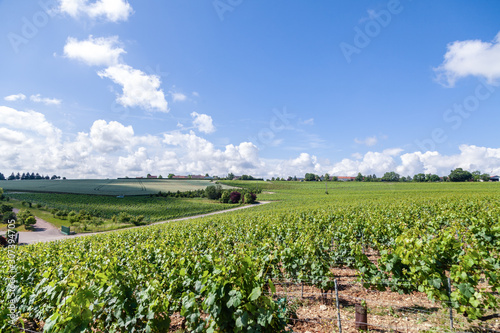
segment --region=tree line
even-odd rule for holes
[[[428,173],[429,174],[419,173],[412,176],[402,176],[393,171],[387,172],[381,177],[377,177],[375,174],[371,175],[364,175],[359,172],[357,176],[352,178],[353,181],[364,182],[437,182],[444,181],[455,182],[478,181],[489,181],[491,177],[488,173],[483,173],[480,171],[476,171],[470,172],[461,168],[457,168],[450,171],[450,174],[445,176],[440,176],[436,174]],[[300,179],[295,176],[293,177],[272,177],[270,181],[297,181],[301,180],[308,181],[339,181],[339,177],[335,176],[331,176],[327,173],[322,176],[312,173],[306,173],[303,179]]]
[[[16,175],[13,171],[10,176],[6,177],[3,173],[0,173],[0,180],[41,180],[43,179],[48,180],[61,179],[61,177],[56,175],[49,177],[49,175],[41,175],[38,173],[28,173],[30,172],[20,174],[19,171]],[[67,179],[64,176],[63,179]]]

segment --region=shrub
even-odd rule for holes
[[[132,219],[132,223],[137,226],[144,225],[147,223],[142,220],[144,220],[144,216],[142,215],[138,215],[140,216],[137,216]]]
[[[245,203],[250,204],[251,204],[255,203],[256,199],[257,196],[253,193],[246,193],[244,197],[244,199]]]
[[[241,194],[238,192],[234,191],[230,193],[230,201],[233,203],[237,203],[239,202],[241,198]]]
[[[98,226],[104,224],[104,221],[100,218],[96,217],[92,217],[89,222],[91,224],[95,226]]]
[[[28,216],[25,220],[24,218],[24,222],[26,229],[32,229],[33,227],[36,223],[36,218],[32,215],[30,216]]]
[[[13,220],[17,221],[17,219],[16,214],[11,211],[3,214],[2,219],[2,223],[3,223],[7,224],[9,220],[10,221]]]
[[[72,224],[79,221],[79,219],[76,212],[74,211],[70,211],[68,214],[68,219],[70,223],[71,224]]]
[[[11,205],[3,204],[0,207],[0,214],[8,212],[12,212],[13,211],[13,207]]]
[[[222,194],[221,198],[221,202],[224,203],[229,203],[230,199],[230,195],[229,192],[225,191]]]
[[[118,222],[123,223],[131,223],[133,217],[130,215],[124,212],[122,212],[117,216]]]
[[[33,216],[29,210],[25,209],[22,209],[18,212],[17,217],[17,221],[21,224],[26,224],[26,221],[28,218]],[[32,222],[31,220],[30,222]]]

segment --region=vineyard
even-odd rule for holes
[[[228,204],[222,204],[218,202],[199,198],[184,198],[137,196],[131,196],[122,198],[118,198],[110,196],[95,196],[72,194],[23,193],[9,193],[9,197],[21,201],[31,202],[33,204],[37,204],[55,209],[69,211],[80,211],[84,210],[92,215],[108,219],[123,212],[135,216],[141,215],[145,217],[145,221],[149,222],[153,222],[182,217],[207,213],[230,208],[234,208],[234,205]]]
[[[500,282],[500,187],[496,184],[361,184],[329,183],[327,195],[324,183],[262,183],[259,200],[276,200],[276,202],[249,210],[184,222],[179,222],[74,239],[19,247],[12,251],[0,250],[3,271],[0,286],[0,326],[3,332],[15,332],[22,326],[36,332],[272,332],[288,331],[305,332],[315,325],[299,320],[303,314],[322,307],[328,320],[347,315],[345,302],[340,305],[343,312],[332,302],[336,279],[342,287],[340,292],[350,296],[353,302],[374,302],[373,312],[377,302],[388,295],[394,299],[405,294],[405,299],[423,295],[429,301],[422,305],[422,311],[447,313],[452,310],[461,331],[488,327],[499,330],[498,317]],[[318,303],[296,301],[300,294],[321,296]],[[321,326],[313,331],[338,332],[338,326],[334,320],[327,329]],[[449,330],[447,323],[436,322],[431,329],[440,332]],[[360,290],[352,294],[346,294],[352,286]],[[228,182],[235,187],[246,183]],[[350,332],[352,328],[344,326],[344,332]]]
[[[189,179],[183,180],[157,179],[73,179],[69,180],[44,180],[0,181],[0,187],[7,191],[54,193],[64,193],[119,196],[117,195],[136,196],[155,194],[160,191],[165,192],[169,191],[174,192],[178,191],[183,192],[204,189],[212,183],[208,180]]]

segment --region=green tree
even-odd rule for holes
[[[33,229],[35,224],[36,224],[36,218],[32,215],[30,216],[29,216],[24,220],[25,228],[28,229]]]
[[[484,181],[489,181],[489,180],[491,177],[489,174],[485,173],[481,175],[480,179]]]
[[[2,223],[6,223],[5,224],[9,223],[9,221],[16,220],[17,218],[15,213],[11,211],[7,211],[9,212],[4,212],[2,215]]]
[[[324,178],[325,181],[329,181],[330,179],[330,175],[327,173],[325,173]]]
[[[421,173],[414,175],[413,180],[415,182],[424,182],[426,177],[425,174]]]
[[[468,181],[473,179],[473,175],[468,171],[464,170],[461,168],[457,168],[454,170],[452,170],[449,176],[450,181],[455,182],[463,182]]]
[[[359,172],[358,173],[358,174],[355,179],[355,181],[359,181],[357,182],[363,181],[363,177],[364,178],[362,174]]]
[[[305,176],[305,181],[315,181],[316,179],[316,175],[312,173],[306,173]]]
[[[169,174],[168,175],[168,179],[172,179],[175,175],[171,173]]]
[[[233,173],[228,173],[227,177],[225,178],[228,180],[233,180],[235,176],[234,175]]]
[[[439,182],[441,180],[439,176],[435,174],[431,174],[430,177],[430,181],[433,182]]]
[[[398,182],[400,178],[400,175],[392,171],[393,172],[386,172],[382,178],[382,181],[394,182]]]
[[[205,190],[205,193],[208,199],[215,200],[221,198],[222,194],[222,189],[221,185],[210,185],[212,186],[208,186]]]
[[[474,171],[471,173],[473,177],[474,182],[475,181],[479,181],[481,178],[481,172],[479,170],[475,170],[477,171]]]
[[[333,176],[332,179],[332,181],[338,181],[338,177],[337,176]]]

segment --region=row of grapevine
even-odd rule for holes
[[[405,293],[420,291],[467,316],[471,320],[482,316],[487,310],[497,308],[500,289],[500,222],[500,207],[498,196],[475,193],[468,195],[435,194],[423,196],[412,194],[399,195],[397,201],[391,201],[396,195],[392,193],[377,197],[367,197],[362,201],[343,200],[341,196],[305,201],[302,205],[292,199],[258,208],[215,217],[100,235],[92,237],[22,247],[17,250],[15,261],[17,272],[4,273],[0,282],[0,327],[8,329],[8,284],[14,285],[15,304],[25,321],[36,325],[44,321],[43,329],[47,332],[162,332],[168,330],[171,315],[178,313],[184,318],[186,329],[195,332],[237,332],[248,331],[277,332],[284,329],[286,323],[279,305],[273,298],[273,279],[294,279],[325,290],[333,289],[332,267],[345,266],[357,268],[360,279],[369,287],[381,289],[388,288]],[[365,254],[366,247],[380,254],[375,262]],[[452,282],[452,292],[449,298],[447,280],[449,276]],[[1,251],[0,261],[7,261],[7,251]]]

